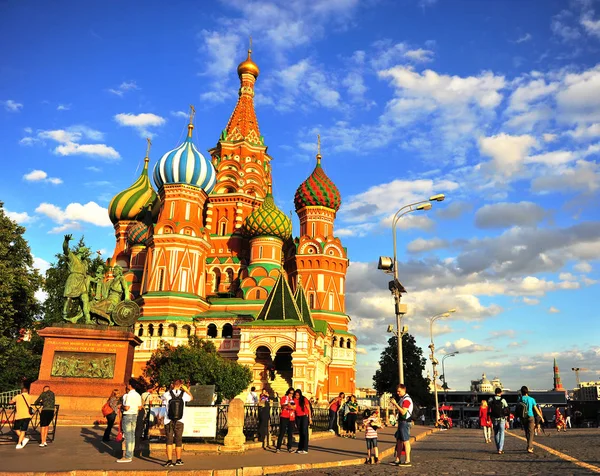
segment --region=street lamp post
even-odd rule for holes
[[[428,210],[432,208],[432,202],[437,201],[439,202],[445,199],[445,194],[438,194],[432,196],[428,199],[406,205],[402,207],[395,213],[392,223],[393,245],[393,258],[381,256],[379,260],[378,268],[386,272],[393,273],[394,279],[389,282],[389,289],[394,298],[397,334],[397,353],[398,363],[399,383],[404,383],[403,357],[402,340],[402,317],[407,311],[406,305],[401,303],[401,294],[407,292],[399,280],[397,261],[397,235],[396,230],[399,219],[409,213],[421,210]]]
[[[441,318],[449,317],[451,313],[456,312],[456,309],[451,309],[447,311],[433,316],[429,319],[430,323],[430,343],[428,347],[431,350],[430,359],[432,363],[433,373],[433,381],[435,400],[435,409],[436,419],[435,426],[439,425],[438,424],[439,418],[439,405],[437,387],[436,381],[437,379],[437,367],[438,363],[439,363],[435,357],[435,345],[433,339],[433,323]]]
[[[447,400],[447,389],[448,387],[446,382],[447,382],[445,369],[444,365],[445,359],[449,357],[453,357],[460,353],[458,352],[460,351],[454,351],[443,356],[442,361],[442,376],[444,392],[445,393],[444,397],[444,401],[446,404]]]

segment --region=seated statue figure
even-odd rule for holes
[[[129,285],[123,275],[123,270],[121,266],[116,265],[113,269],[114,277],[108,284],[108,296],[104,299],[94,304],[91,308],[91,312],[109,321],[110,324],[114,324],[111,315],[112,312],[119,303],[123,301],[130,301]]]

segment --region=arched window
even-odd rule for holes
[[[163,336],[163,324],[159,324],[158,329],[158,336],[161,337]]]
[[[138,336],[143,336],[143,330],[144,332],[143,326],[141,323],[138,330]]]
[[[309,306],[311,309],[315,309],[315,297],[313,293],[310,293],[309,296]]]
[[[148,335],[152,337],[154,334],[154,328],[153,324],[149,324],[148,329]]]
[[[174,324],[170,324],[168,328],[168,335],[174,337],[178,336],[177,335],[177,326]]]
[[[351,341],[349,338],[346,343],[346,346],[349,350],[351,347]]]
[[[223,326],[222,333],[222,337],[225,338],[232,338],[233,336],[233,327],[231,324],[227,323]]]
[[[261,245],[259,248],[258,259],[262,259],[263,257],[263,248]]]
[[[187,325],[184,325],[182,328],[182,330],[185,336],[190,337],[191,333],[191,327]]]
[[[343,348],[344,346],[345,339],[343,338],[344,337],[340,338],[340,347]]]
[[[218,332],[217,327],[216,325],[211,323],[211,324],[208,325],[207,332],[207,336],[210,338],[215,338],[218,336]]]
[[[227,227],[227,222],[225,221],[221,221],[219,224],[219,235],[222,236],[226,235]]]
[[[334,336],[332,340],[332,347],[336,347],[337,345],[338,340],[337,337]]]
[[[158,283],[158,291],[162,291],[163,290],[164,278],[165,271],[162,267],[160,270],[159,268]]]

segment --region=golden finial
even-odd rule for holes
[[[190,105],[190,111],[188,129],[188,138],[191,138],[193,127],[194,129],[193,123],[195,115],[195,107],[192,105]]]
[[[317,165],[320,165],[322,156],[321,155],[321,143],[320,136],[318,133],[317,138],[317,153],[316,157],[317,161]]]
[[[271,195],[272,195],[272,185],[270,181],[268,184],[268,194]]]
[[[145,159],[145,160],[146,165],[149,161],[149,155],[152,143],[150,138],[146,138],[147,142],[147,147]]]
[[[249,39],[249,47],[248,51],[249,55],[251,54],[252,50],[252,37],[250,34]]]

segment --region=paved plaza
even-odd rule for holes
[[[481,431],[472,429],[453,429],[445,432],[435,432],[413,445],[412,466],[399,468],[389,464],[394,458],[388,457],[379,465],[365,465],[340,468],[316,469],[292,473],[299,476],[321,476],[405,474],[426,475],[512,475],[517,474],[528,475],[579,475],[600,474],[600,429],[574,429],[567,432],[558,434],[554,431],[547,430],[547,436],[542,435],[535,439],[536,446],[532,455],[525,452],[525,441],[520,439],[523,435],[522,430],[511,430],[505,441],[505,453],[501,455],[496,454],[494,444],[484,444]]]
[[[196,474],[219,476],[235,476],[265,474],[324,475],[328,476],[402,474],[436,475],[453,474],[539,475],[556,474],[567,475],[600,474],[600,429],[575,429],[559,434],[552,430],[537,438],[534,455],[526,454],[521,430],[513,430],[507,435],[504,455],[496,455],[493,444],[485,444],[480,431],[472,429],[454,429],[443,432],[432,432],[431,428],[418,426],[411,430],[417,441],[413,442],[413,466],[400,468],[391,465],[394,440],[392,427],[380,431],[379,446],[384,455],[380,465],[359,464],[365,456],[365,444],[362,433],[355,440],[330,437],[312,439],[308,455],[289,454],[285,451],[279,454],[257,448],[249,450],[242,454],[184,453],[184,466],[170,469],[167,473],[179,473],[186,471]],[[152,473],[167,474],[161,465],[165,460],[162,446],[148,454],[147,449],[130,464],[119,464],[114,461],[120,456],[120,445],[113,441],[107,444],[101,441],[103,427],[59,427],[56,441],[43,449],[33,440],[22,450],[16,450],[13,445],[0,445],[0,474],[60,472],[64,474],[94,476],[123,474],[118,471],[134,472],[138,475]]]

